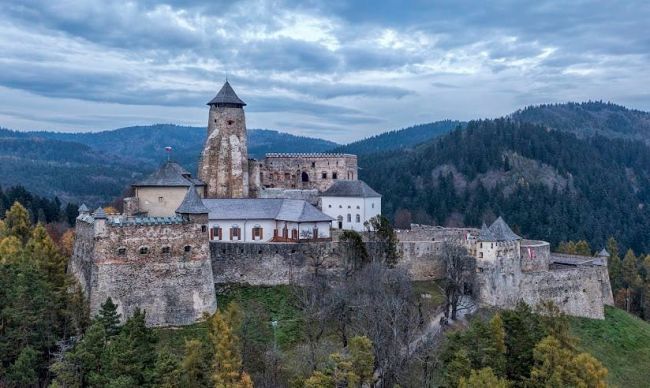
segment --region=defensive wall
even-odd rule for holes
[[[91,315],[95,315],[109,295],[118,306],[118,312],[125,318],[131,316],[136,306],[145,311],[148,325],[183,325],[195,322],[205,312],[212,313],[217,308],[208,245],[201,223],[189,222],[178,217],[168,218],[148,218],[142,223],[117,223],[104,219],[96,219],[79,217],[77,224],[77,237],[70,267],[72,272],[79,280],[89,301]]]

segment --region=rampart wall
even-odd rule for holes
[[[291,154],[268,154],[263,160],[259,162],[261,174],[262,187],[271,188],[304,189],[316,189],[323,192],[338,180],[357,180],[357,156],[348,154],[333,154],[319,153]]]
[[[183,325],[195,322],[205,312],[212,313],[217,308],[207,238],[200,223],[183,222],[163,224],[114,226],[104,220],[95,220],[89,229],[80,221],[76,231],[82,234],[75,242],[75,253],[72,259],[72,271],[82,284],[89,300],[91,315],[95,315],[106,298],[111,297],[118,306],[118,310],[124,319],[131,316],[136,306],[147,312],[147,323],[152,326],[167,325]],[[95,241],[91,249],[83,248],[88,241]]]

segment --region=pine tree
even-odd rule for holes
[[[585,256],[592,256],[592,251],[587,241],[583,240],[579,240],[575,245],[575,254]]]
[[[98,386],[103,382],[102,373],[102,359],[107,343],[106,333],[102,324],[96,321],[87,329],[83,338],[76,346],[70,357],[77,361],[78,364],[83,386]]]
[[[102,324],[107,336],[111,337],[119,334],[120,328],[120,322],[121,314],[117,313],[117,307],[109,296],[104,303],[100,306],[100,310],[96,316],[96,320]]]
[[[64,287],[65,281],[65,275],[66,259],[59,251],[54,242],[50,237],[43,225],[39,223],[33,230],[25,249],[27,260],[37,265],[46,275],[49,282],[56,288],[60,290]]]
[[[468,355],[467,351],[463,349],[459,349],[454,355],[450,362],[446,366],[444,374],[445,380],[448,386],[455,386],[459,382],[461,378],[469,376],[471,371],[471,362]]]
[[[26,208],[18,202],[14,202],[10,209],[6,213],[4,222],[6,230],[6,234],[9,236],[15,236],[25,245],[31,236],[31,224],[29,214]]]
[[[505,354],[506,352],[505,337],[505,330],[503,325],[503,321],[499,313],[498,313],[493,316],[489,323],[490,327],[491,337],[494,342],[496,351],[500,353]]]
[[[359,378],[361,384],[371,384],[373,379],[374,365],[375,360],[373,350],[373,345],[371,340],[364,336],[356,336],[350,339],[348,347],[349,358],[354,372]]]
[[[11,385],[19,386],[22,387],[35,385],[38,380],[37,369],[38,371],[38,354],[32,347],[27,346],[22,349],[13,365],[12,364],[7,372],[7,379]]]
[[[607,251],[610,253],[610,257],[608,261],[608,271],[609,273],[611,286],[614,293],[620,288],[622,287],[622,270],[621,268],[622,264],[619,256],[618,245],[616,241],[613,237],[610,237],[607,242],[606,247]]]
[[[169,350],[165,349],[160,351],[155,365],[154,376],[154,383],[156,387],[163,388],[176,388],[180,387],[180,376],[181,374],[180,365],[177,359],[171,354]]]

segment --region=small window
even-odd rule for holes
[[[169,254],[171,252],[171,248],[168,246],[163,246],[161,252],[164,254]]]
[[[351,209],[351,205],[348,205],[348,209]]]
[[[339,208],[342,208],[342,205],[339,205]]]
[[[352,222],[352,218],[351,214],[347,214],[347,222],[350,223]]]
[[[117,255],[120,256],[125,256],[126,254],[126,248],[122,247],[121,247],[117,249]]]
[[[337,177],[337,172],[333,172],[332,175],[332,179],[335,179],[336,181]]]
[[[328,204],[328,208],[331,208],[332,207],[331,203],[329,206]]]
[[[327,179],[327,174],[326,172],[322,172],[322,179]]]
[[[373,203],[371,203],[371,208],[374,208],[375,206],[375,204]]]
[[[479,252],[479,258],[483,258],[483,252]]]
[[[358,205],[357,204],[356,209],[360,209],[360,206]]]
[[[234,124],[234,121],[232,120],[227,120],[227,123],[229,126]]]
[[[317,167],[316,166],[315,162],[311,162],[311,167],[313,168]]]
[[[204,233],[207,232],[207,227],[206,225],[202,225],[201,227],[201,231]]]
[[[139,252],[141,255],[145,255],[149,253],[149,248],[146,246],[144,246],[139,248]]]
[[[161,195],[159,198],[158,196],[158,202],[161,203],[165,200],[164,199]]]
[[[184,252],[188,253],[191,252],[191,247],[190,245],[186,245],[185,247],[184,245]]]
[[[359,214],[356,214],[356,222],[359,223],[361,222],[361,218]]]

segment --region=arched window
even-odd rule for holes
[[[309,177],[307,173],[308,172],[303,171],[301,175],[302,182],[309,182]]]

